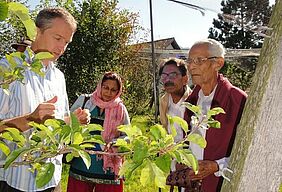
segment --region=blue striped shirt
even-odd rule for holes
[[[6,119],[26,114],[34,111],[39,104],[43,102],[51,99],[55,96],[57,96],[59,100],[55,103],[56,109],[55,116],[59,119],[64,119],[64,116],[69,115],[69,108],[64,75],[59,69],[55,67],[55,64],[50,62],[49,66],[42,68],[45,75],[43,77],[27,69],[24,74],[25,77],[23,83],[16,81],[10,84],[9,88],[10,94],[6,95],[0,87],[0,119]],[[61,179],[62,159],[61,155],[47,161],[52,161],[55,165],[55,169],[54,176],[48,184],[41,188],[37,188],[35,180],[36,174],[29,171],[30,166],[25,166],[11,167],[6,170],[0,168],[0,180],[6,181],[10,186],[19,190],[32,192],[33,191],[40,191],[57,186]],[[0,150],[0,164],[4,164],[6,157]],[[0,66],[8,66],[7,61],[3,58],[0,62]],[[14,144],[7,141],[11,150],[11,151],[17,148]],[[27,137],[32,133],[32,128],[24,132]],[[28,54],[26,54],[28,61]],[[19,158],[17,161],[21,161]]]

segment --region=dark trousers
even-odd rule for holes
[[[5,182],[7,181],[0,181],[0,192],[24,192],[19,190],[18,190],[10,186]],[[60,183],[57,187],[53,187],[39,192],[58,192],[62,191],[60,189]]]

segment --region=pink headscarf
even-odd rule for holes
[[[92,97],[92,102],[96,105],[102,109],[105,109],[105,117],[103,125],[104,129],[104,131],[102,131],[102,137],[107,144],[113,140],[113,139],[118,137],[120,136],[120,132],[118,131],[117,126],[123,124],[124,118],[124,112],[125,108],[120,97],[120,96],[122,92],[122,83],[119,77],[117,76],[118,77],[117,81],[119,82],[120,86],[119,92],[113,100],[106,102],[101,99],[102,79],[98,84],[96,90],[93,92]],[[111,171],[115,173],[115,175],[118,175],[119,169],[122,164],[122,157],[118,156],[108,155],[103,155],[103,166],[104,170],[110,169]],[[108,152],[117,152],[116,148],[110,148],[109,147]],[[105,77],[105,75],[109,73],[107,73],[103,76]]]

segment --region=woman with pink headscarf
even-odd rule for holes
[[[71,110],[75,110],[76,108],[81,107],[89,110],[91,114],[91,123],[99,124],[103,126],[104,130],[101,132],[94,132],[90,134],[101,134],[102,137],[107,144],[122,136],[116,126],[128,124],[130,123],[129,116],[126,108],[120,98],[122,91],[122,82],[120,77],[118,74],[111,72],[106,72],[98,84],[96,90],[92,93],[87,101],[85,95],[80,96],[71,108]],[[103,155],[102,157],[97,157],[97,155],[91,155],[91,165],[88,170],[81,158],[74,158],[71,163],[67,192],[93,192],[91,191],[100,192],[123,192],[123,180],[118,178],[118,172],[122,162],[122,158],[118,156]],[[96,144],[94,151],[101,151],[102,147],[98,144]],[[109,152],[115,152],[115,148],[111,147],[106,150]]]

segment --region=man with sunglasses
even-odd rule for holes
[[[192,173],[190,179],[193,180],[202,180],[202,191],[207,192],[213,192],[220,191],[222,183],[224,178],[229,179],[223,174],[227,171],[233,172],[228,167],[228,162],[236,134],[236,128],[240,120],[246,100],[247,96],[245,92],[231,84],[219,71],[224,66],[224,55],[225,51],[223,45],[217,41],[212,39],[206,39],[195,43],[191,48],[188,54],[188,69],[191,75],[193,84],[196,86],[186,101],[192,104],[201,106],[203,113],[206,114],[208,110],[218,106],[224,109],[225,114],[216,115],[214,118],[222,124],[220,129],[211,128],[207,130],[200,128],[195,131],[207,139],[207,146],[204,150],[195,144],[191,143],[190,148],[199,161],[199,173],[196,175]],[[189,124],[193,115],[192,111],[186,110],[184,117]]]

